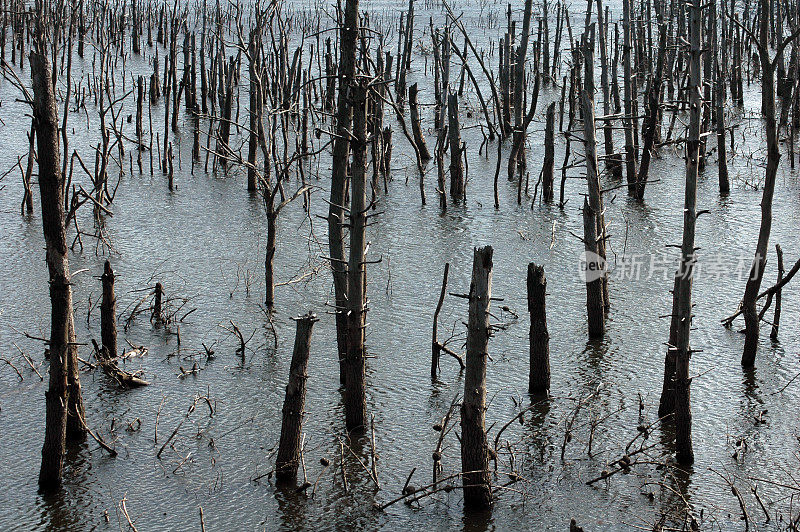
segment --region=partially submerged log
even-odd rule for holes
[[[101,367],[105,373],[119,384],[122,388],[134,388],[149,385],[149,382],[142,379],[136,375],[123,369],[119,368],[116,358],[111,356],[105,346],[101,347],[97,344],[96,340],[92,339],[96,357]]]

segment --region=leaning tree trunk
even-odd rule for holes
[[[689,374],[689,365],[692,352],[689,345],[692,316],[692,281],[695,258],[696,196],[697,179],[699,170],[700,144],[700,125],[702,105],[700,92],[703,81],[701,71],[702,37],[701,11],[699,0],[690,5],[689,23],[690,39],[689,81],[688,89],[690,101],[690,121],[687,136],[686,175],[683,236],[681,251],[681,260],[673,296],[676,300],[674,307],[677,313],[676,343],[674,347],[675,357],[675,414],[676,458],[680,464],[691,464],[694,460],[691,432],[692,428],[692,417],[690,399],[691,378]]]
[[[340,383],[345,383],[345,360],[347,356],[347,317],[345,313],[347,302],[347,284],[343,229],[345,212],[344,205],[348,163],[350,146],[349,135],[352,119],[352,108],[349,94],[355,75],[356,42],[358,37],[358,20],[359,4],[358,0],[346,0],[343,24],[340,31],[339,89],[337,105],[336,126],[336,134],[334,138],[332,160],[332,177],[327,225],[328,224],[329,247],[335,294],[337,341],[340,364]]]
[[[286,387],[280,440],[275,469],[277,482],[282,484],[295,482],[301,454],[301,434],[305,403],[307,372],[310,347],[310,341],[313,325],[318,320],[315,314],[310,313],[295,319],[297,323],[294,349],[291,362],[289,381]]]
[[[44,491],[55,491],[60,487],[65,449],[69,398],[68,377],[72,354],[77,355],[71,347],[74,342],[74,329],[72,325],[72,298],[68,254],[64,221],[63,178],[60,168],[60,156],[57,115],[57,104],[51,79],[52,67],[44,43],[39,39],[30,55],[32,86],[34,96],[33,109],[38,151],[39,185],[41,198],[43,230],[46,244],[46,257],[49,273],[49,285],[51,306],[50,365],[49,385],[46,394],[46,425],[39,481],[40,488]],[[73,398],[73,404],[80,398]],[[40,25],[37,31],[43,31]]]
[[[769,27],[765,14],[769,12],[769,0],[761,0],[761,29],[759,49],[761,57],[762,81],[762,112],[764,116],[767,142],[767,163],[761,207],[761,225],[755,255],[746,286],[742,303],[745,326],[745,344],[741,363],[745,367],[753,367],[759,340],[759,320],[756,308],[756,302],[762,281],[772,223],[772,207],[777,171],[781,155],[779,150],[775,114],[775,80],[774,63],[769,61],[767,50]]]
[[[461,440],[461,453],[464,493],[464,505],[469,509],[480,510],[490,508],[492,501],[488,456],[488,444],[485,428],[487,347],[490,334],[489,321],[489,312],[491,293],[492,267],[493,250],[491,246],[474,249],[472,280],[469,293],[469,310],[464,395],[461,408],[462,435]]]
[[[347,282],[348,286],[346,307],[347,333],[347,352],[345,378],[345,402],[346,426],[349,431],[363,430],[366,426],[365,363],[365,290],[365,233],[367,213],[366,198],[366,124],[367,88],[363,81],[352,86],[353,124],[351,142],[353,155],[351,184],[352,192],[350,211],[350,250],[347,268]]]

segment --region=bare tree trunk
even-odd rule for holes
[[[594,24],[590,24],[584,36],[584,51],[585,73],[584,86],[581,92],[581,103],[583,115],[585,157],[586,163],[588,196],[584,204],[584,240],[586,256],[587,314],[589,333],[591,338],[602,337],[605,333],[605,312],[608,306],[607,279],[605,271],[605,229],[602,200],[599,180],[596,141],[594,104],[594,54]]]
[[[337,105],[336,132],[333,145],[332,168],[332,177],[328,217],[327,221],[328,225],[329,249],[334,283],[336,314],[337,342],[340,364],[340,383],[345,383],[345,360],[347,356],[347,317],[345,313],[347,302],[347,280],[343,233],[345,192],[350,145],[349,135],[352,119],[352,108],[349,94],[355,75],[356,42],[359,33],[358,22],[359,4],[358,0],[346,0],[343,24],[340,31],[339,89]]]
[[[414,141],[420,152],[420,157],[426,161],[432,158],[425,141],[420,122],[419,109],[417,97],[418,93],[418,86],[416,82],[408,88],[409,100],[409,104],[411,119],[412,130]]]
[[[112,269],[109,261],[105,261],[104,272],[101,277],[103,291],[101,307],[101,336],[102,346],[106,348],[108,353],[112,358],[118,356],[116,312],[116,300],[114,287],[115,275]]]
[[[542,174],[542,182],[543,186],[542,193],[545,202],[552,202],[554,194],[554,140],[555,118],[555,106],[556,102],[551,102],[547,109],[544,145],[545,150]]]
[[[759,342],[759,321],[756,309],[756,301],[763,277],[772,222],[772,207],[777,171],[781,155],[779,150],[775,112],[775,64],[770,61],[767,46],[769,31],[769,26],[766,20],[769,7],[769,0],[760,0],[761,9],[759,50],[762,74],[762,112],[764,116],[767,142],[767,163],[761,207],[761,225],[755,255],[746,286],[742,303],[745,326],[745,344],[741,363],[745,367],[753,367]]]
[[[635,195],[636,169],[636,156],[634,140],[634,132],[637,126],[634,117],[634,100],[636,96],[631,65],[631,25],[630,0],[623,0],[623,58],[624,114],[623,123],[625,138],[626,172],[629,195]]]
[[[347,271],[347,343],[345,409],[346,417],[347,431],[364,430],[366,426],[365,363],[364,331],[366,310],[365,301],[365,256],[366,200],[366,118],[367,90],[364,82],[360,82],[352,87],[353,124],[351,142],[353,155],[352,168],[352,190],[350,212],[350,250]]]
[[[523,102],[525,73],[525,65],[530,29],[530,23],[532,7],[532,0],[525,0],[522,34],[520,42],[515,55],[514,90],[513,94],[514,100],[514,126],[513,143],[508,165],[508,178],[512,179],[516,169],[524,160],[524,156],[520,155],[524,152],[525,129],[523,124],[524,108]]]
[[[289,380],[287,385],[283,407],[281,433],[275,469],[276,475],[276,482],[284,484],[295,482],[301,454],[301,434],[305,403],[307,373],[311,336],[313,325],[318,320],[315,314],[309,313],[296,319],[296,335],[290,370]]]
[[[458,95],[451,92],[448,96],[448,134],[450,146],[450,155],[451,159],[450,166],[450,193],[454,201],[459,201],[464,198],[465,190],[465,186],[463,160],[463,150],[461,141],[458,111]]]
[[[692,417],[690,399],[691,378],[689,374],[689,365],[692,352],[689,345],[692,316],[692,279],[695,259],[696,192],[700,152],[700,127],[702,104],[700,91],[703,84],[701,68],[702,39],[701,9],[699,0],[689,6],[690,51],[689,72],[690,123],[687,137],[686,176],[683,235],[680,267],[677,273],[676,289],[673,295],[677,300],[674,306],[677,312],[677,323],[675,351],[675,412],[676,458],[680,464],[691,464],[694,460],[692,441]]]
[[[492,503],[492,498],[488,458],[488,444],[485,428],[487,347],[490,334],[489,323],[489,312],[491,292],[493,250],[491,246],[474,249],[472,279],[469,294],[469,310],[464,395],[461,408],[461,423],[462,427],[461,452],[465,507],[472,510],[488,509]]]
[[[644,199],[644,194],[647,181],[651,156],[651,152],[654,148],[660,113],[660,101],[665,57],[667,53],[667,28],[663,23],[660,27],[659,48],[656,72],[651,81],[650,89],[648,93],[647,112],[641,161],[637,178],[636,197],[640,201]]]
[[[530,329],[529,333],[530,353],[529,386],[529,393],[538,396],[547,396],[550,386],[549,336],[546,317],[546,288],[547,284],[543,265],[539,266],[529,262],[527,276],[527,287],[528,309],[530,316]]]
[[[46,259],[48,264],[51,308],[50,361],[50,372],[48,389],[46,393],[46,425],[39,479],[40,489],[46,492],[56,491],[60,487],[66,441],[69,395],[68,378],[74,331],[72,327],[72,300],[68,254],[64,222],[63,177],[60,168],[60,157],[57,115],[57,104],[52,83],[52,69],[44,41],[44,29],[41,21],[37,26],[38,36],[30,56],[32,83],[34,96],[33,109],[38,152],[39,184],[41,199],[43,230],[46,243]],[[37,10],[41,16],[41,4],[37,2]]]

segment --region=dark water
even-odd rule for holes
[[[379,491],[354,457],[345,449],[346,492],[339,473],[340,440],[346,439],[335,349],[331,279],[323,258],[327,253],[325,214],[331,164],[327,155],[305,167],[315,188],[307,216],[299,199],[281,214],[275,272],[279,283],[316,271],[305,280],[276,288],[277,350],[262,307],[266,220],[260,198],[247,196],[243,171],[190,174],[191,122],[181,119],[181,161],[172,193],[160,171],[129,174],[128,161],[105,228],[115,249],[96,254],[94,243],[84,236],[84,250],[70,255],[79,342],[99,337],[99,312],[87,310],[99,300],[102,263],[109,255],[117,274],[118,309],[123,310],[142,298],[144,288],[162,281],[168,296],[190,298],[185,310],[197,309],[180,326],[181,341],[140,317],[119,339],[149,347],[147,356],[126,361],[127,370],[144,369],[150,387],[122,392],[97,371],[82,373],[88,423],[115,446],[120,456],[109,459],[92,440],[69,452],[63,493],[51,499],[37,495],[37,478],[44,424],[44,385],[20,358],[14,344],[41,363],[43,346],[21,334],[48,335],[49,303],[37,189],[34,217],[20,217],[21,182],[17,171],[0,181],[0,354],[21,369],[22,383],[8,364],[0,364],[0,530],[127,529],[121,499],[139,530],[199,529],[201,505],[208,530],[401,528],[484,530],[566,528],[571,517],[590,530],[648,527],[687,502],[705,529],[742,529],[738,502],[714,469],[738,484],[754,525],[769,527],[749,488],[753,477],[796,486],[800,379],[782,389],[798,371],[798,290],[790,284],[784,291],[780,342],[770,343],[765,325],[755,371],[746,374],[739,366],[743,337],[718,323],[737,306],[749,264],[757,237],[760,192],[747,184],[761,180],[762,135],[758,120],[744,119],[736,134],[736,155],[729,158],[734,186],[729,198],[719,198],[714,154],[699,182],[698,207],[710,211],[698,221],[699,263],[717,264],[722,274],[700,273],[694,284],[695,318],[692,398],[696,463],[686,474],[655,467],[670,456],[669,435],[656,424],[646,444],[657,443],[632,473],[587,486],[637,433],[637,425],[655,422],[668,328],[672,266],[666,269],[658,254],[674,259],[682,228],[683,162],[680,152],[666,146],[653,164],[645,203],[629,201],[623,188],[606,196],[612,254],[611,311],[607,337],[602,342],[586,343],[585,288],[578,275],[581,225],[582,179],[568,179],[566,209],[516,199],[516,185],[500,175],[500,210],[493,209],[492,188],[497,144],[490,144],[488,159],[476,153],[482,139],[476,127],[462,133],[469,149],[467,203],[440,213],[434,191],[435,167],[426,176],[428,206],[420,206],[416,172],[407,143],[396,126],[392,181],[380,199],[380,222],[368,229],[369,259],[383,261],[368,267],[368,412],[374,416]],[[491,338],[488,377],[490,443],[501,426],[527,405],[528,353],[525,278],[528,261],[546,265],[553,398],[502,433],[514,452],[514,468],[526,480],[499,494],[491,516],[464,515],[459,491],[438,494],[411,508],[399,503],[380,513],[371,508],[396,497],[413,467],[415,486],[430,482],[432,453],[439,435],[434,428],[464,385],[454,359],[442,358],[441,382],[431,383],[429,373],[431,319],[445,262],[451,262],[450,291],[468,290],[473,245],[494,245],[494,316],[508,327]],[[333,464],[320,478],[314,497],[276,490],[263,475],[272,468],[294,332],[292,317],[310,310],[320,315],[312,340],[305,424],[305,465],[312,484],[322,472],[321,457]],[[800,256],[798,182],[785,157],[779,171],[771,243],[781,243],[788,267]],[[27,152],[28,117],[12,86],[1,81],[0,169],[5,171]],[[90,163],[99,124],[89,105],[89,125],[83,112],[70,114],[70,144]],[[459,334],[453,346],[460,351],[467,309],[462,299],[446,299],[439,335]],[[757,482],[776,528],[778,512],[787,519],[793,490]],[[543,115],[531,125],[528,155],[531,193],[543,159]],[[477,28],[494,3],[469,7],[467,26],[489,39],[500,30]],[[458,442],[452,432],[444,445],[444,475],[460,469]],[[238,343],[225,329],[231,320],[251,339],[244,362],[234,353]],[[562,442],[577,401],[593,395],[575,419],[574,436],[560,460]],[[422,80],[422,102],[432,102],[432,80],[422,76],[423,57],[416,55],[413,77]],[[402,7],[391,2],[369,5],[378,21]],[[208,396],[216,407],[212,418],[203,402],[187,415],[196,395]],[[497,484],[505,482],[511,456],[501,451]],[[349,443],[368,464],[369,437]],[[148,65],[132,60],[120,74],[149,73]],[[155,458],[160,446],[181,422],[174,446]],[[593,436],[593,456],[587,454],[590,420],[602,419]],[[757,86],[750,87],[746,113],[758,109]],[[559,91],[545,89],[539,104],[540,114]],[[776,262],[771,249],[765,286],[776,277]],[[163,131],[161,104],[153,108],[154,130]],[[195,376],[177,376],[196,361],[201,369]],[[746,439],[747,450],[732,458],[736,440]],[[89,59],[72,65],[76,72],[93,70]],[[214,347],[216,358],[207,361],[201,343]],[[563,159],[563,138],[556,143],[557,166]],[[155,420],[161,404],[158,445],[154,443]],[[641,276],[630,275],[632,261],[641,261]],[[427,20],[428,11],[418,5],[418,21]],[[520,318],[498,308],[505,304]],[[87,211],[80,224],[92,224]],[[28,81],[27,64],[19,76]]]

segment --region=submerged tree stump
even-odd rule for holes
[[[101,307],[101,338],[102,346],[105,347],[112,358],[118,355],[117,339],[116,308],[116,300],[114,287],[115,277],[109,261],[105,261],[104,272],[101,277],[103,292]]]
[[[306,392],[307,371],[310,348],[310,342],[313,325],[318,319],[314,313],[309,313],[296,319],[296,336],[283,408],[283,415],[280,440],[275,469],[277,482],[283,484],[295,482],[301,454],[301,434]]]
[[[530,316],[530,328],[529,332],[530,352],[529,393],[538,396],[546,396],[550,388],[549,334],[547,329],[545,300],[547,283],[543,266],[538,266],[531,262],[528,266],[527,279],[527,287],[528,309]]]

